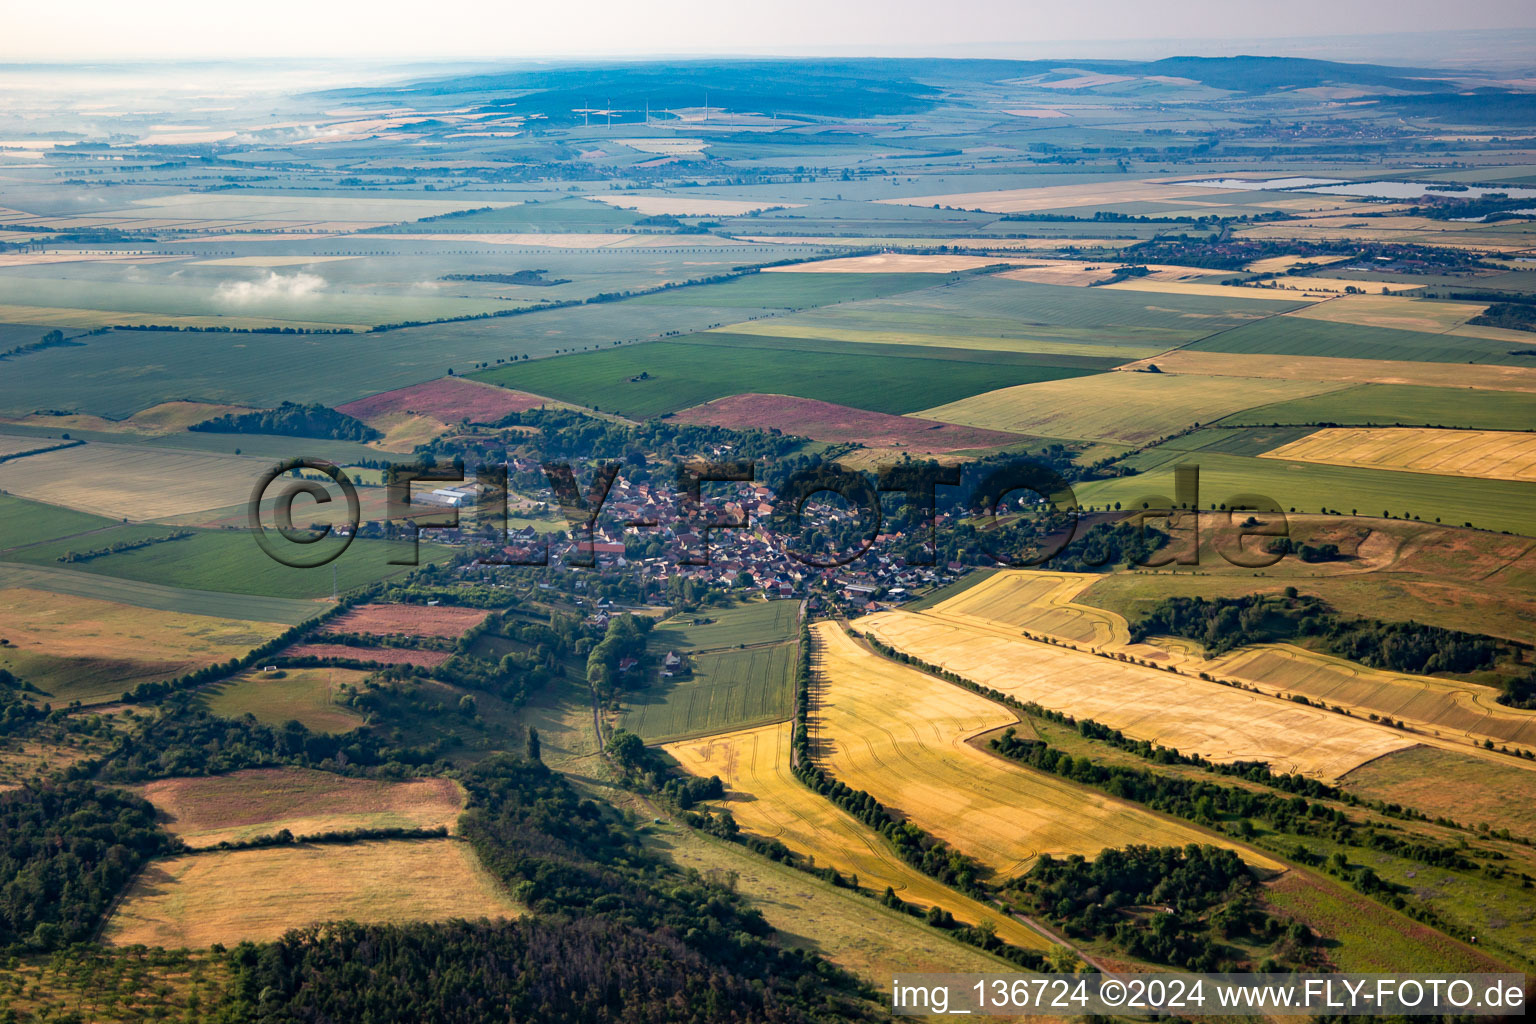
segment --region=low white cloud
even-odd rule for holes
[[[287,275],[270,272],[264,278],[253,281],[230,281],[219,285],[215,297],[217,301],[228,305],[243,306],[270,300],[303,300],[319,295],[326,287],[325,279],[317,275],[303,272]]]

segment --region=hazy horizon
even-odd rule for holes
[[[765,12],[688,0],[664,0],[641,9],[611,0],[581,0],[558,11],[530,5],[512,7],[475,0],[437,5],[426,23],[418,6],[392,0],[369,4],[352,0],[320,6],[295,0],[274,0],[256,12],[174,0],[147,9],[91,0],[65,7],[39,7],[8,0],[0,7],[9,29],[0,48],[1,63],[254,59],[325,59],[412,61],[733,56],[890,56],[1144,59],[1154,56],[1267,53],[1340,59],[1457,62],[1490,55],[1483,46],[1499,46],[1506,61],[1530,52],[1522,37],[1536,28],[1536,6],[1514,0],[1490,0],[1454,8],[1424,0],[1387,3],[1382,0],[1297,0],[1277,19],[1274,8],[1196,0],[1154,7],[1127,0],[1100,0],[1070,8],[994,0],[962,0],[945,6],[942,18],[924,0],[853,0],[837,5],[788,0]],[[1465,55],[1445,42],[1487,35]],[[1297,36],[1298,25],[1315,25],[1327,35]]]

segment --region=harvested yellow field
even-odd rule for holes
[[[195,854],[153,862],[138,876],[104,929],[101,941],[111,946],[207,947],[216,943],[231,945],[243,940],[273,941],[289,930],[332,920],[378,923],[516,917],[521,910],[481,866],[468,845],[451,838],[283,847]]]
[[[783,266],[765,267],[762,272],[817,273],[950,273],[1017,261],[1010,259],[980,256],[925,254],[882,253],[864,256],[837,258]]]
[[[234,257],[197,261],[196,265],[273,268],[350,260],[361,257],[348,255],[269,255],[267,256],[254,256]]]
[[[1521,432],[1422,428],[1325,428],[1259,456],[1273,459],[1503,480],[1536,481],[1536,433]]]
[[[996,274],[996,278],[1026,282],[1085,287],[1109,279],[1120,264],[1060,260],[1048,261],[1031,261],[1017,269]]]
[[[1349,288],[1364,289],[1374,294],[1412,291],[1424,287],[1419,284],[1399,282],[1389,282],[1358,279],[1332,278],[1299,275],[1276,277],[1269,284],[1283,290],[1345,294]]]
[[[967,690],[869,652],[834,623],[822,622],[813,627],[812,747],[819,762],[849,786],[868,792],[878,801],[1005,878],[1024,872],[1040,854],[1095,856],[1101,849],[1138,843],[1175,846],[1212,840],[1209,836],[1059,778],[1021,768],[969,744],[968,740],[1016,721],[1012,712]]]
[[[1246,268],[1251,273],[1279,273],[1287,271],[1299,264],[1325,265],[1352,258],[1348,256],[1311,256],[1284,255],[1265,258],[1251,262]]]
[[[1331,294],[1325,289],[1319,289],[1314,292],[1301,293],[1276,289],[1202,283],[1195,281],[1177,281],[1159,280],[1153,277],[1127,279],[1105,287],[1116,290],[1181,295],[1238,298],[1249,300],[1273,300],[1293,303],[1307,297]]]
[[[1536,392],[1536,368],[1482,364],[1456,364],[1326,357],[1212,352],[1183,349],[1165,352],[1122,366],[1120,370],[1140,370],[1154,362],[1165,374],[1215,377],[1328,382],[1340,385],[1371,383],[1400,384],[1525,392]]]
[[[247,501],[257,480],[271,465],[270,460],[93,442],[0,463],[0,490],[23,497],[119,519],[145,521],[234,505]]]
[[[1087,573],[1057,573],[1023,570],[1002,570],[994,573],[983,581],[934,606],[936,612],[974,617],[1037,634],[1043,634],[1094,647],[1124,647],[1129,645],[1129,631],[1125,618],[1114,613],[1077,602],[1077,597],[1104,577]]]
[[[1243,409],[1335,390],[1339,385],[1318,382],[1254,378],[1213,378],[1181,374],[1112,372],[1076,378],[1008,387],[916,413],[920,417],[1023,434],[1074,440],[1098,440],[1142,444],[1173,434],[1197,422],[1206,424]],[[1162,355],[1152,360],[1162,367]]]
[[[587,196],[587,198],[619,208],[632,210],[647,216],[661,215],[682,216],[741,216],[757,210],[772,208],[802,208],[806,203],[753,200],[739,200],[699,198],[682,195],[622,195]]]
[[[418,445],[427,444],[449,430],[449,425],[432,416],[401,411],[380,414],[369,419],[369,425],[382,432],[385,436],[368,444],[383,451],[410,453]]]
[[[1003,214],[1085,206],[1097,206],[1136,202],[1156,202],[1195,196],[1214,197],[1231,194],[1226,190],[1172,183],[1137,182],[1126,182],[1051,186],[874,200],[882,204],[932,207],[936,204],[942,207],[983,210]]]
[[[1078,717],[1089,718],[1133,736],[1218,761],[1265,761],[1279,772],[1293,772],[1331,780],[1373,758],[1414,744],[1412,737],[1330,712],[1179,674],[1023,639],[1015,630],[981,618],[930,609],[921,613],[885,612],[855,620],[854,627],[872,633],[892,647],[1023,700]]]
[[[942,906],[968,925],[991,919],[997,926],[999,938],[1021,947],[1044,950],[1048,945],[1042,937],[996,908],[976,902],[907,865],[879,835],[829,801],[811,791],[793,777],[789,767],[791,723],[779,723],[758,728],[664,745],[663,749],[692,774],[704,778],[717,774],[727,786],[725,806],[745,831],[782,842],[797,853],[812,858],[815,866],[832,866],[845,875],[856,875],[861,887],[878,891],[889,885],[903,901],[924,906]]]
[[[1215,661],[1210,671],[1223,678],[1236,678],[1348,708],[1361,717],[1371,713],[1398,719],[1432,736],[1480,743],[1485,739],[1527,747],[1536,746],[1536,712],[1497,704],[1498,691],[1490,687],[1427,676],[1408,675],[1378,670],[1286,645],[1266,645],[1240,650]]]
[[[464,792],[455,781],[437,776],[397,782],[349,777],[311,769],[285,768],[245,770],[219,776],[160,779],[135,788],[137,793],[156,807],[164,827],[193,849],[213,846],[225,841],[242,842],[287,829],[298,837],[358,829],[453,827],[464,806]]]
[[[1486,308],[1486,304],[1434,301],[1391,295],[1368,294],[1364,295],[1343,295],[1290,312],[1287,316],[1368,326],[1434,333],[1445,332],[1457,327]]]
[[[92,659],[106,658],[153,662],[166,667],[169,675],[240,656],[287,629],[288,625],[170,612],[27,588],[0,589],[0,605],[5,606],[4,635],[15,651],[31,651],[56,657]]]

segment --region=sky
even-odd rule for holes
[[[1051,48],[1081,56],[1146,56],[1131,50],[1158,40],[1177,40],[1182,52],[1222,53],[1224,41],[1252,53],[1269,40],[1316,35],[1536,28],[1536,4],[1526,0],[1285,0],[915,0],[606,0],[259,0],[253,4],[206,0],[68,0],[0,0],[0,62],[36,61],[335,57],[361,59],[538,58],[704,54],[833,54],[1036,57]],[[1306,53],[1294,43],[1268,50]]]

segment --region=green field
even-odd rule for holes
[[[1435,426],[1498,430],[1530,430],[1536,427],[1536,394],[1458,388],[1381,384],[1363,384],[1334,392],[1260,406],[1235,413],[1220,420],[1222,426],[1327,423],[1343,426]]]
[[[954,401],[998,387],[1083,376],[1119,361],[1083,357],[1040,356],[777,338],[711,332],[682,339],[518,364],[473,375],[477,379],[635,418],[648,418],[743,392],[787,394],[889,413],[909,413],[939,402]]]
[[[291,568],[270,559],[245,530],[199,530],[191,537],[66,565],[82,573],[157,584],[178,589],[212,591],[266,597],[297,599],[328,597],[332,592],[334,565],[336,586],[340,592],[411,571],[411,567],[386,564],[391,557],[399,557],[406,546],[389,541],[357,540],[330,565],[307,569]],[[86,538],[55,540],[6,553],[9,560],[50,569],[64,564],[56,561],[65,551],[104,548],[120,540],[134,540],[145,535],[164,536],[166,527],[117,526]],[[422,563],[446,557],[446,552],[435,544],[422,543],[420,550]]]
[[[791,600],[753,601],[725,608],[711,608],[672,617],[659,624],[650,634],[649,645],[652,651],[664,653],[667,649],[704,650],[779,642],[794,638],[798,629],[800,602]]]
[[[1362,359],[1458,363],[1472,362],[1511,365],[1529,365],[1530,358],[1510,355],[1511,342],[1282,316],[1247,325],[1189,345],[1191,351],[1338,357]]]
[[[326,606],[310,600],[177,588],[143,580],[117,578],[55,566],[28,565],[8,561],[0,563],[0,587],[23,587],[76,596],[100,599],[149,609],[291,624],[298,624],[319,614]]]
[[[1019,339],[1104,347],[1120,352],[1132,347],[1148,354],[1304,306],[1266,300],[1122,291],[1025,282],[975,275],[949,286],[875,300],[855,302],[799,314],[788,320],[824,330],[888,331],[921,336]]]
[[[1079,503],[1100,507],[1116,502],[1135,507],[1152,495],[1172,495],[1175,463],[1199,465],[1201,507],[1222,503],[1239,494],[1260,494],[1272,498],[1284,510],[1316,513],[1324,508],[1375,517],[1387,511],[1395,518],[1417,518],[1458,526],[1468,522],[1478,528],[1536,536],[1536,484],[1508,481],[1465,479],[1450,476],[1387,471],[1246,457],[1207,450],[1193,453],[1160,446],[1127,459],[1126,464],[1140,471],[1137,475],[1082,484],[1075,488]]]
[[[184,283],[90,280],[80,276],[43,277],[40,272],[0,276],[0,304],[80,310],[79,324],[87,327],[122,322],[171,323],[156,317],[229,317],[240,320],[291,322],[296,325],[346,326],[444,318],[507,309],[509,302],[490,299],[466,299],[392,293],[385,290],[332,290],[320,287],[309,293],[265,295],[272,272],[257,268],[224,268],[221,285],[191,281]],[[276,272],[277,280],[299,280],[293,271]],[[110,314],[133,314],[126,318]]]
[[[791,712],[792,682],[797,644],[783,643],[773,645],[692,655],[693,678],[677,680],[664,678],[643,691],[627,695],[619,725],[652,743],[739,729],[787,719]]]
[[[640,305],[703,304],[725,308],[798,309],[881,297],[936,287],[956,278],[927,273],[896,273],[890,274],[773,272],[752,275],[686,292],[670,291],[640,297],[633,302]]]
[[[333,702],[337,688],[344,684],[354,684],[366,677],[366,672],[334,668],[292,668],[272,673],[252,669],[234,678],[204,687],[200,692],[200,699],[209,712],[223,717],[238,718],[248,714],[267,725],[280,726],[291,720],[298,720],[311,730],[334,733],[346,732],[364,723],[363,715]]]
[[[1162,447],[1173,450],[1211,452],[1245,456],[1257,456],[1316,432],[1312,426],[1294,427],[1210,428],[1202,428],[1165,442]]]
[[[582,198],[566,198],[548,202],[528,202],[520,205],[481,211],[429,221],[411,221],[373,230],[369,233],[387,234],[392,233],[584,233],[601,232],[632,226],[641,218],[636,213]]]
[[[1346,889],[1342,884],[1309,872],[1294,871],[1264,890],[1265,899],[1286,914],[1299,919],[1333,941],[1326,953],[1340,971],[1366,973],[1495,970],[1494,966],[1467,947],[1368,898]]]
[[[116,525],[116,520],[0,493],[0,554],[20,546],[35,544],[62,537],[110,528]]]
[[[479,362],[599,347],[671,333],[686,334],[740,318],[740,311],[704,306],[674,305],[639,306],[629,302],[611,303],[375,333],[331,336],[129,331],[90,337],[83,346],[48,349],[7,362],[0,376],[0,415],[24,416],[42,407],[121,418],[162,402],[185,399],[268,408],[287,400],[338,405],[363,396],[440,377],[450,368],[462,374]]]

